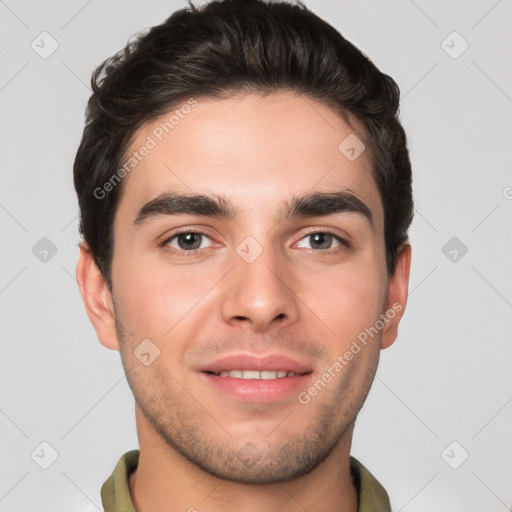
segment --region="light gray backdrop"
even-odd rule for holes
[[[512,507],[512,381],[511,372],[512,248],[510,223],[512,205],[511,144],[511,0],[433,1],[420,0],[358,1],[312,0],[305,2],[371,57],[378,67],[395,78],[402,90],[401,117],[409,138],[414,174],[416,215],[411,231],[413,258],[409,303],[397,342],[383,353],[375,383],[357,422],[352,453],[366,465],[389,491],[394,511],[452,511],[504,512]],[[117,353],[100,346],[86,315],[74,277],[78,252],[77,203],[72,182],[72,164],[81,134],[91,72],[104,59],[123,47],[131,34],[163,21],[172,11],[187,4],[183,1],[32,1],[0,0],[1,195],[0,306],[2,311],[0,373],[0,510],[4,512],[95,511],[101,508],[100,487],[124,452],[137,446],[132,397]]]

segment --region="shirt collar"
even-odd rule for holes
[[[129,488],[129,476],[137,468],[140,450],[132,450],[125,453],[120,459],[112,474],[104,483],[101,490],[101,495],[104,512],[137,512],[132,501]],[[350,471],[358,493],[358,512],[391,512],[389,498],[385,489],[363,464],[350,455]]]

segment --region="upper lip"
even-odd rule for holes
[[[313,370],[310,367],[285,355],[273,354],[261,357],[245,353],[240,353],[221,357],[212,362],[207,364],[200,368],[200,371],[207,372],[213,372],[218,373],[222,371],[241,370],[270,371],[277,371],[281,370],[290,371],[299,374],[309,373]]]

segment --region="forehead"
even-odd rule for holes
[[[245,94],[222,99],[199,98],[176,105],[172,110],[141,127],[136,133],[125,158],[125,163],[132,159],[132,166],[123,181],[123,190],[118,210],[122,210],[133,219],[142,205],[165,192],[212,193],[230,197],[239,206],[239,210],[249,216],[269,209],[286,198],[316,191],[329,191],[348,190],[365,202],[376,217],[382,216],[381,203],[372,175],[369,151],[365,150],[354,160],[354,153],[362,150],[361,135],[329,107],[313,99],[287,92],[265,95]]]

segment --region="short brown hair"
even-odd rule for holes
[[[91,78],[93,92],[88,103],[85,128],[74,164],[74,180],[80,207],[80,231],[110,288],[113,251],[113,220],[122,185],[99,197],[97,192],[118,171],[135,132],[142,124],[167,112],[174,106],[190,97],[220,98],[244,92],[294,91],[326,104],[346,119],[355,118],[365,131],[362,135],[372,157],[374,178],[383,203],[387,274],[394,274],[398,249],[408,238],[407,232],[413,216],[412,177],[405,132],[398,118],[399,88],[393,79],[379,71],[370,60],[335,29],[301,4],[255,0],[223,0],[211,2],[199,8],[191,5],[172,14],[166,21],[131,40],[125,48],[99,66]]]

